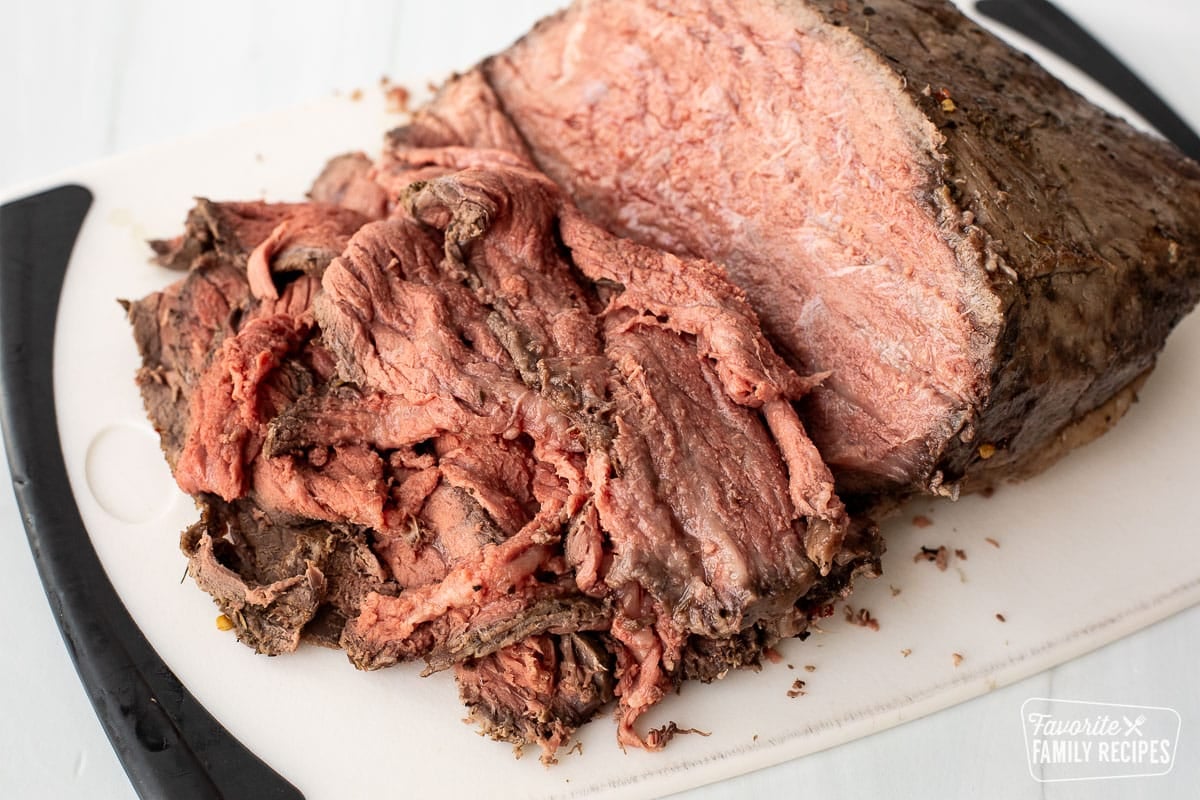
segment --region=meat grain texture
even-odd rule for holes
[[[472,717],[496,739],[541,746],[547,761],[589,719],[615,700],[621,746],[662,747],[677,726],[646,731],[637,718],[685,679],[715,680],[828,614],[856,576],[877,574],[882,543],[863,509],[884,507],[913,492],[950,494],[1033,472],[1107,428],[1126,409],[1173,324],[1193,305],[1200,282],[1200,167],[1098,110],[940,2],[628,2],[588,0],[544,21],[512,48],[451,81],[408,125],[389,133],[380,159],[352,153],[332,159],[303,204],[197,202],[179,239],[154,243],[160,264],[187,272],[171,287],[126,305],[143,363],[137,381],[179,486],[196,497],[202,518],[181,537],[191,574],[255,650],[278,655],[307,642],[342,648],[364,670],[421,658],[430,672],[452,668]]]

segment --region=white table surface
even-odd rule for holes
[[[283,108],[333,92],[373,86],[383,74],[411,74],[414,62],[431,75],[462,67],[511,41],[557,1],[543,0],[497,3],[437,0],[322,3],[211,0],[201,3],[107,0],[92,2],[0,0],[0,187],[29,180],[86,161],[236,121],[255,112]],[[1200,612],[1199,606],[1075,661],[945,711],[840,747],[686,794],[688,798],[817,796],[824,797],[1171,798],[1200,797]],[[26,542],[4,463],[0,471],[0,603],[4,611],[4,644],[0,646],[0,798],[127,798],[135,796],[84,695],[45,599]],[[1018,712],[1024,699],[1035,696],[1173,707],[1182,715],[1182,730],[1175,770],[1166,777],[1040,785],[1028,773]],[[1194,124],[1200,124],[1200,58],[1192,40],[1200,25],[1200,5],[1190,0],[1068,0],[1063,2],[1124,56]]]

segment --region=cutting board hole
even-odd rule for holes
[[[167,511],[178,492],[159,448],[156,434],[146,426],[123,423],[106,426],[93,438],[87,450],[85,470],[88,487],[94,499],[107,514],[125,523],[138,524],[155,520]]]

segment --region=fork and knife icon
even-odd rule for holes
[[[1147,721],[1147,717],[1143,714],[1138,716],[1134,721],[1123,715],[1122,719],[1126,727],[1124,735],[1127,738],[1136,733],[1139,737],[1144,735],[1140,727]]]

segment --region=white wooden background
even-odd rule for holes
[[[333,92],[371,86],[383,75],[421,70],[433,75],[464,67],[515,38],[534,20],[559,4],[554,0],[511,0],[502,4],[461,0],[356,0],[334,4],[290,0],[159,2],[148,0],[0,0],[0,187],[21,183],[88,160],[236,121],[256,112],[287,107]],[[1193,609],[1076,661],[957,707],[841,747],[688,794],[690,798],[737,797],[841,797],[1179,798],[1200,796],[1200,608]],[[0,468],[0,666],[0,798],[128,798],[134,795],[85,698],[49,611],[26,544],[4,466]],[[1184,722],[1175,771],[1164,778],[1040,785],[1028,776],[1018,711],[1031,695],[1168,706],[1180,711]],[[1193,41],[1200,28],[1200,5],[1191,0],[1064,0],[1062,4],[1086,20],[1196,124],[1200,125],[1200,58]]]

